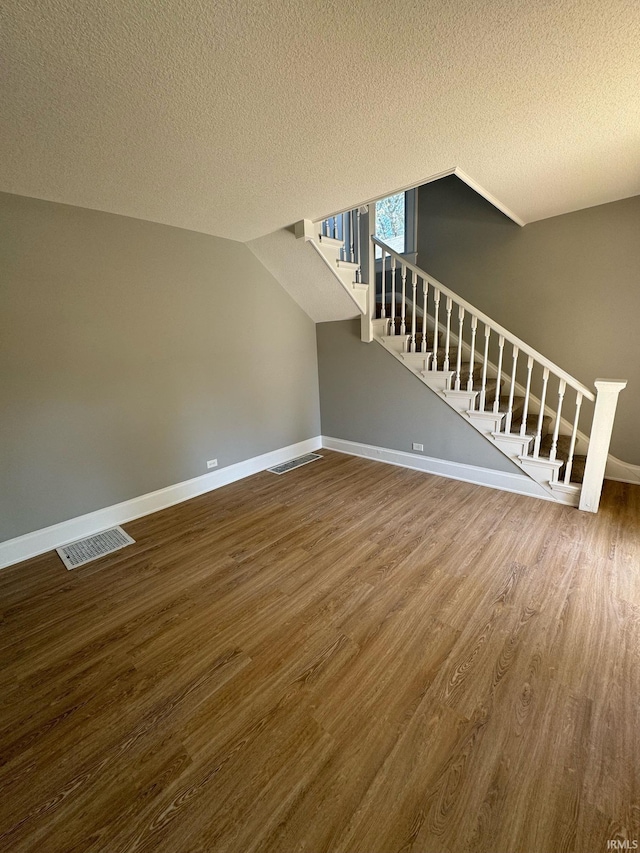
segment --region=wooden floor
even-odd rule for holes
[[[0,572],[0,850],[50,853],[248,851],[384,853],[395,851],[606,852],[608,840],[640,840],[640,488],[607,482],[600,515],[327,452],[322,460],[280,477],[265,473],[124,526],[138,544],[70,573],[52,553]]]

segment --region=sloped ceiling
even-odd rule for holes
[[[226,0],[4,0],[0,14],[1,95],[0,190],[104,210],[246,241],[276,230],[304,217],[313,219],[458,166],[526,222],[640,193],[640,4],[635,0],[332,0],[276,0],[257,2]]]

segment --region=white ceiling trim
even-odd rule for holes
[[[482,196],[505,215],[517,224],[522,227],[527,223],[514,212],[506,205],[501,202],[498,198],[483,187],[460,168],[456,167],[452,173],[465,183],[477,193]]]
[[[405,192],[452,175],[456,176],[522,228],[527,223],[503,203],[494,195],[483,187],[459,167],[456,166],[431,175],[417,182],[394,189],[363,201],[356,202],[345,208],[333,211],[318,218],[315,222],[320,222],[359,207],[364,207],[385,198]]]

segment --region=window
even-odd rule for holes
[[[409,254],[415,252],[416,236],[416,218],[415,211],[417,199],[417,190],[410,190],[387,197],[376,202],[376,236],[400,254]],[[381,252],[376,247],[376,258],[381,258]]]

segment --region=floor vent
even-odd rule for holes
[[[69,571],[136,542],[121,527],[115,527],[97,534],[68,544],[56,549],[59,556]]]
[[[323,457],[318,454],[311,453],[300,457],[280,464],[271,468],[267,469],[268,471],[279,475],[307,464]]]

